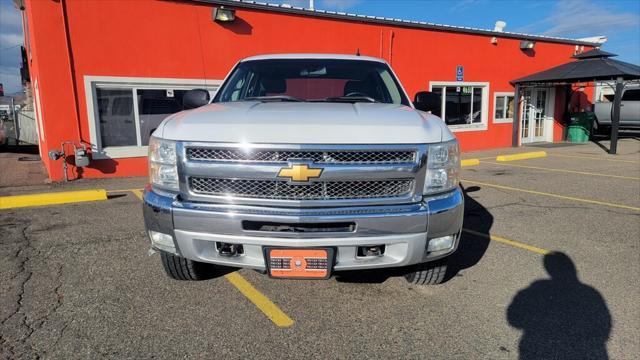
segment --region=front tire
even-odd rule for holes
[[[414,265],[409,272],[404,275],[406,280],[411,284],[420,285],[436,285],[442,283],[445,278],[447,267],[447,258],[434,261],[415,265]]]
[[[173,279],[178,280],[194,281],[212,279],[216,274],[216,266],[212,264],[198,262],[181,257],[164,251],[160,251],[161,260],[165,271],[168,276]]]

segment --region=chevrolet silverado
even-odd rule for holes
[[[402,267],[405,278],[413,284],[437,284],[445,279],[447,259],[457,249],[462,227],[464,200],[459,184],[460,159],[458,142],[441,119],[427,112],[440,105],[440,99],[427,92],[418,92],[412,103],[388,63],[373,57],[323,54],[257,55],[238,62],[211,99],[208,91],[196,88],[184,95],[183,110],[166,118],[154,132],[149,143],[150,182],[144,190],[144,218],[152,249],[159,251],[164,268],[169,277],[182,280],[203,280],[217,267],[251,268],[278,278],[324,279],[339,271]]]

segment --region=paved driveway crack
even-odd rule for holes
[[[25,328],[25,334],[17,339],[17,343],[26,346],[30,349],[33,350],[27,342],[36,329],[24,310],[24,300],[27,283],[31,280],[33,273],[30,269],[28,264],[31,259],[31,254],[34,250],[29,236],[27,232],[30,224],[27,224],[22,226],[19,232],[21,238],[19,241],[20,250],[16,253],[16,257],[19,258],[18,272],[12,279],[16,279],[22,275],[22,278],[19,284],[15,310],[2,320],[0,324],[3,328],[8,321],[16,316],[20,316],[20,325]],[[13,355],[17,355],[15,351],[16,343],[7,344],[8,340],[3,336],[0,344],[3,348],[8,345],[8,352]]]

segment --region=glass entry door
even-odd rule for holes
[[[521,143],[541,142],[546,140],[545,127],[545,121],[547,118],[547,89],[539,89],[533,88],[522,90],[523,108],[521,115]]]

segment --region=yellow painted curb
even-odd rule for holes
[[[463,159],[465,160],[461,160],[461,165],[462,167],[471,166],[475,166],[480,164],[480,160],[478,159]]]
[[[45,193],[25,195],[11,196],[0,197],[0,209],[5,209],[40,206],[71,203],[93,201],[107,200],[107,194],[105,189],[96,189],[94,190],[72,191],[67,192]]]
[[[546,157],[547,153],[544,151],[539,151],[537,152],[530,152],[522,153],[507,155],[500,155],[496,157],[497,162],[498,161],[507,161],[522,160],[529,159]]]

